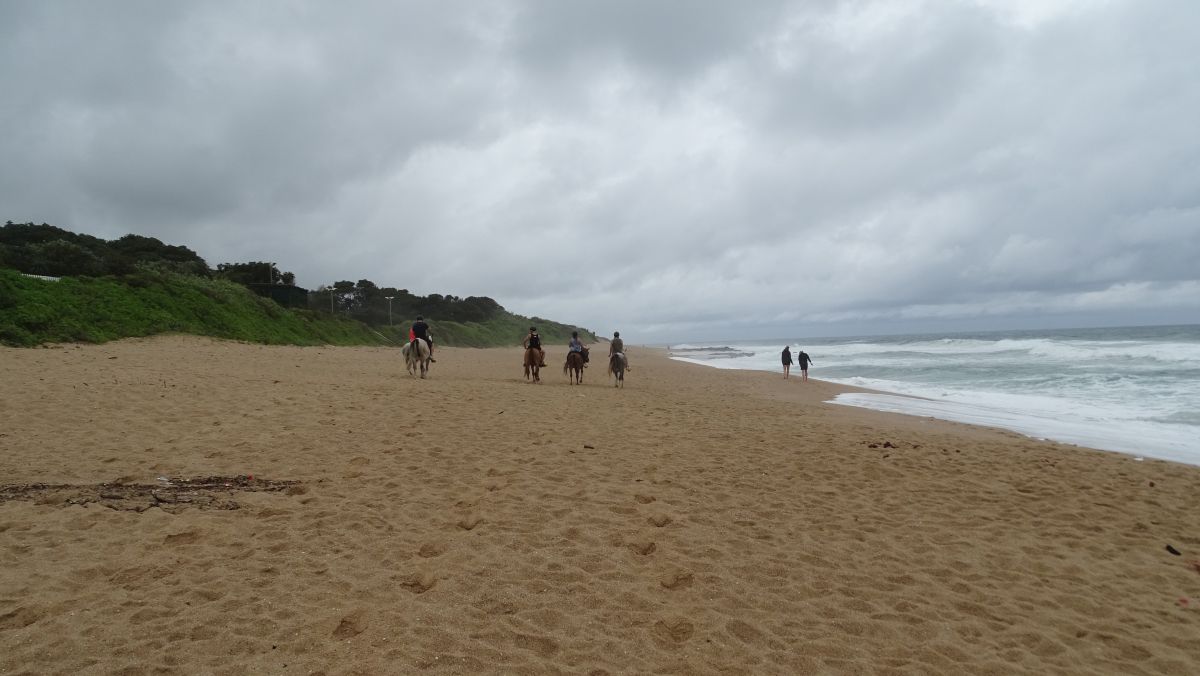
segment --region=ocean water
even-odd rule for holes
[[[780,352],[790,343],[793,355],[804,349],[813,360],[809,377],[876,390],[890,394],[849,393],[837,396],[834,403],[1010,429],[1029,436],[1124,453],[1200,465],[1200,325],[1190,326],[1111,328],[762,341],[741,343],[672,345],[668,348],[674,359],[721,368],[781,371]]]

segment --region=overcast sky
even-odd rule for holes
[[[5,0],[0,12],[0,220],[45,222],[109,238],[132,232],[191,247],[211,263],[272,259],[307,287],[361,277],[423,293],[492,296],[511,310],[623,334],[634,342],[1200,321],[1200,3],[1195,0],[989,0],[738,2],[611,0],[592,2],[173,2]]]

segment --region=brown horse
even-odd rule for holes
[[[527,348],[524,354],[524,373],[527,380],[531,378],[534,383],[540,383],[540,377],[539,373],[540,367],[540,352],[535,348]]]
[[[583,364],[583,357],[581,353],[577,352],[569,352],[564,367],[564,375],[568,375],[571,384],[582,384]]]
[[[610,356],[608,369],[608,373],[615,378],[614,386],[623,388],[625,371],[627,367],[627,360],[624,353],[616,352]]]

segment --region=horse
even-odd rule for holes
[[[583,364],[583,355],[579,352],[569,352],[564,365],[564,375],[568,375],[571,384],[582,384]]]
[[[524,355],[524,373],[527,380],[531,378],[534,383],[540,383],[540,377],[539,373],[540,367],[540,354],[538,349],[534,348],[526,348]]]
[[[624,375],[627,365],[627,361],[624,353],[616,352],[610,356],[608,367],[608,373],[615,377],[614,387],[623,387],[624,381]]]
[[[415,375],[419,367],[421,379],[425,379],[429,368],[430,359],[431,355],[429,345],[422,339],[418,338],[405,344],[402,348],[402,352],[405,358],[406,365],[410,375]]]

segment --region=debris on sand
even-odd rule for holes
[[[287,491],[300,482],[256,479],[251,475],[240,475],[235,477],[213,476],[195,478],[157,477],[155,484],[140,484],[117,481],[97,484],[0,484],[0,503],[11,501],[31,501],[38,504],[64,506],[96,503],[115,510],[141,512],[155,506],[173,512],[189,507],[230,510],[238,509],[239,505],[228,497],[233,491],[250,492],[270,492]]]

